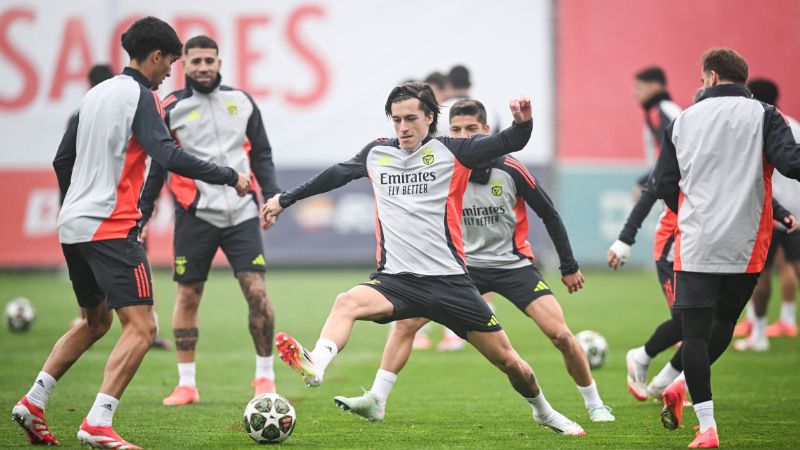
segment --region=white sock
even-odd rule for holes
[[[680,372],[672,366],[670,362],[667,362],[665,366],[661,370],[653,379],[650,383],[656,386],[663,386],[665,387],[672,383],[680,374]]]
[[[543,391],[540,390],[539,395],[533,398],[524,398],[531,406],[533,410],[535,416],[541,419],[547,419],[554,410],[544,396]]]
[[[584,399],[585,406],[587,410],[598,407],[603,406],[603,402],[600,397],[597,388],[596,384],[594,380],[592,380],[591,384],[585,387],[577,386],[577,388],[582,395]]]
[[[780,314],[780,320],[788,324],[792,325],[796,325],[796,302],[793,300],[785,300],[781,303]]]
[[[646,352],[643,346],[635,348],[632,356],[635,362],[642,365],[649,366],[652,360],[652,359]]]
[[[397,374],[381,369],[379,369],[376,374],[372,387],[370,391],[378,400],[379,404],[385,404],[392,389],[397,379]]]
[[[337,345],[332,340],[325,338],[320,338],[317,342],[315,347],[311,354],[311,358],[314,364],[318,368],[324,372],[326,368],[336,355],[338,351]]]
[[[709,428],[717,428],[714,416],[714,412],[713,399],[705,402],[694,404],[694,409],[700,425],[700,432],[705,432]]]
[[[257,379],[265,377],[271,380],[275,379],[274,367],[273,363],[274,359],[273,356],[269,356],[263,357],[256,354],[256,360],[255,379]]]
[[[98,393],[98,394],[94,403],[86,418],[87,423],[92,426],[105,427],[113,426],[112,425],[113,416],[119,404],[119,400],[106,394]]]
[[[445,338],[453,338],[460,339],[460,337],[454,332],[448,328],[445,327],[444,332]]]
[[[754,341],[757,341],[766,339],[766,334],[767,319],[766,315],[761,317],[756,317],[753,322],[753,326],[752,330],[751,337]]]
[[[52,392],[57,382],[51,375],[43,371],[40,371],[34,383],[26,396],[31,403],[43,410],[45,409],[49,396]]]
[[[179,386],[183,386],[196,387],[196,365],[195,361],[190,363],[179,363],[177,364],[179,376]]]
[[[756,316],[754,307],[752,301],[751,301],[747,303],[746,310],[746,319],[752,322],[756,319]]]

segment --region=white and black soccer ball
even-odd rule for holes
[[[594,331],[589,330],[585,330],[578,333],[576,336],[586,355],[591,369],[596,369],[602,367],[606,361],[608,353],[608,345],[606,339],[600,334]]]
[[[11,332],[19,333],[23,333],[28,331],[35,319],[35,311],[29,300],[27,298],[19,297],[8,302],[5,309],[6,322],[8,327]]]
[[[281,394],[267,393],[253,398],[247,405],[244,412],[243,422],[244,428],[250,437],[258,443],[281,443],[292,434],[296,421],[296,414],[292,405]]]

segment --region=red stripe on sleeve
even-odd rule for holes
[[[508,166],[517,170],[523,177],[532,189],[535,189],[536,184],[534,179],[532,175],[520,162],[510,158],[506,158],[504,163]]]

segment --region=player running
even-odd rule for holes
[[[45,419],[46,403],[57,382],[80,357],[110,329],[115,309],[122,327],[122,333],[108,360],[100,390],[91,409],[80,426],[77,436],[80,443],[100,448],[139,448],[120,437],[112,428],[112,420],[123,392],[135,374],[153,338],[156,328],[152,312],[153,296],[149,264],[138,236],[141,214],[137,206],[151,159],[174,172],[215,184],[234,186],[241,197],[250,189],[250,179],[229,168],[223,168],[180,151],[163,122],[161,105],[153,91],[169,75],[172,63],[180,56],[182,44],[174,30],[166,23],[152,16],[136,21],[121,37],[121,44],[132,60],[121,74],[91,89],[82,99],[77,117],[66,131],[53,164],[56,172],[63,201],[58,220],[59,237],[76,297],[81,308],[82,320],[58,340],[29,392],[13,407],[12,417],[26,432],[33,445],[59,445]]]
[[[224,188],[171,174],[167,183],[175,201],[174,262],[174,279],[179,285],[173,316],[173,332],[177,351],[179,381],[173,392],[161,401],[165,405],[182,405],[196,402],[200,399],[196,383],[195,351],[199,335],[198,310],[210,267],[217,250],[221,247],[232,267],[248,305],[248,326],[256,351],[256,368],[253,383],[256,395],[275,391],[272,346],[274,330],[274,313],[264,282],[265,261],[259,224],[257,199],[254,192],[240,199]],[[167,96],[164,101],[167,124],[186,152],[204,160],[227,163],[242,173],[255,177],[266,200],[278,193],[271,149],[259,110],[247,93],[221,84],[220,63],[217,42],[202,34],[186,41],[183,61],[186,74],[186,87]],[[144,190],[142,201],[143,221],[147,221],[167,176],[166,171],[155,163]]]
[[[329,363],[346,344],[355,321],[366,320],[384,323],[415,317],[425,317],[446,326],[467,340],[491,362],[507,375],[513,387],[532,407],[534,420],[562,434],[577,435],[586,434],[580,426],[553,409],[544,397],[531,368],[515,351],[502,328],[466,273],[461,227],[462,200],[472,169],[510,152],[521,150],[529,140],[532,127],[530,99],[522,98],[510,101],[514,122],[512,126],[493,136],[474,136],[469,139],[434,137],[437,123],[438,105],[429,86],[421,83],[409,83],[392,89],[384,109],[394,123],[397,139],[374,140],[349,161],[335,165],[299,187],[274,197],[261,209],[266,222],[274,221],[283,210],[302,199],[337,188],[355,179],[369,177],[376,197],[377,272],[367,281],[338,296],[314,349],[310,352],[288,334],[279,332],[276,341],[280,357],[301,375],[309,386],[319,386]],[[579,289],[583,279],[574,275],[570,280],[570,292]]]
[[[572,253],[566,230],[551,200],[533,175],[517,160],[509,156],[502,156],[474,169],[463,198],[462,227],[468,272],[480,293],[495,292],[504,296],[535,322],[561,352],[568,372],[576,382],[591,420],[595,422],[614,421],[614,417],[601,400],[583,349],[566,324],[560,305],[533,262],[534,258],[529,242],[526,203],[542,219],[559,255],[563,283],[573,292],[583,286],[583,278]],[[428,323],[428,319],[418,318],[399,321],[390,333],[372,389],[357,397],[335,397],[335,403],[341,408],[371,420],[383,420],[387,400],[398,374],[409,358],[416,330]],[[477,100],[459,100],[449,110],[450,135],[454,138],[469,138],[474,135],[488,135],[490,131],[484,106]]]

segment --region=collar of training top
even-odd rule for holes
[[[749,98],[752,98],[752,94],[744,84],[740,83],[727,83],[725,84],[721,84],[705,89],[698,102],[708,98],[737,96]]]
[[[671,100],[671,97],[666,90],[656,94],[647,101],[642,106],[644,110],[648,110],[653,107],[657,106],[662,100]]]
[[[144,86],[148,89],[152,88],[151,87],[151,82],[138,70],[131,67],[125,67],[121,73],[125,75],[130,76],[135,80]]]
[[[218,88],[221,83],[221,74],[218,73],[215,81],[209,86],[205,86],[199,83],[195,80],[191,78],[187,75],[186,80],[187,85],[198,92],[204,94],[209,94]]]

